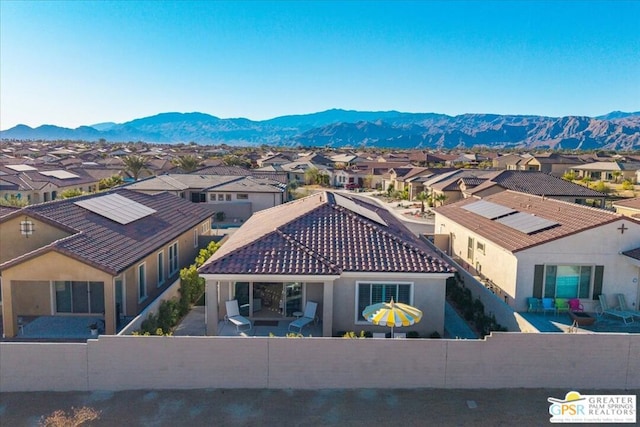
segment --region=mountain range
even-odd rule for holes
[[[204,113],[165,113],[121,123],[106,122],[72,129],[45,124],[36,128],[20,125],[0,132],[0,138],[7,140],[78,140],[89,141],[171,143],[226,144],[235,146],[270,145],[286,146],[367,147],[414,149],[438,148],[443,149],[476,147],[533,149],[538,148],[592,150],[597,149],[627,151],[640,150],[640,112],[628,113],[617,111],[598,117],[575,116],[553,117],[527,115],[467,114],[455,116],[433,113],[407,113],[395,111],[371,112],[333,109],[311,114],[283,116],[261,121],[254,121],[244,118],[223,119]]]

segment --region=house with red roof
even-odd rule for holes
[[[20,209],[0,210],[0,262],[3,330],[5,337],[13,337],[19,332],[18,319],[22,317],[84,317],[88,319],[99,318],[104,321],[104,334],[115,334],[119,318],[136,316],[169,287],[178,278],[180,269],[192,263],[200,249],[200,238],[209,235],[212,211],[203,204],[195,204],[168,193],[150,195],[124,189],[33,205]]]
[[[626,300],[637,308],[640,301],[638,278],[640,274],[640,250],[640,222],[632,218],[601,209],[546,197],[506,190],[480,198],[474,196],[436,208],[434,238],[437,247],[494,284],[498,295],[516,310],[527,310],[527,297],[579,298],[586,311],[595,311],[598,296],[605,293],[613,306],[616,293],[625,294]]]
[[[410,328],[425,336],[434,332],[444,334],[445,281],[454,274],[454,269],[430,247],[412,233],[387,209],[355,197],[333,192],[319,192],[311,196],[258,212],[239,228],[198,271],[207,281],[207,331],[211,336],[217,333],[219,320],[225,316],[225,301],[237,299],[240,305],[248,308],[246,314],[253,320],[294,319],[295,312],[302,312],[307,301],[318,302],[317,317],[322,323],[322,336],[332,336],[338,331],[380,331],[382,327],[372,325],[363,318],[362,311],[367,305],[392,299],[418,307],[424,314],[422,321]]]

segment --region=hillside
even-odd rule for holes
[[[243,118],[222,119],[205,113],[164,113],[119,124],[108,122],[71,129],[49,125],[33,128],[21,125],[0,132],[0,138],[19,140],[75,140],[123,142],[138,141],[165,143],[195,142],[201,144],[311,146],[347,147],[430,148],[446,149],[460,147],[484,146],[498,148],[599,149],[626,151],[640,149],[640,112],[626,113],[617,111],[598,117],[571,116],[561,117],[481,114],[467,114],[454,116],[432,113],[406,113],[394,111],[368,112],[335,109],[312,114],[284,116],[262,121],[254,121]]]

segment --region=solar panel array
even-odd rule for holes
[[[145,217],[156,212],[156,210],[117,194],[107,195],[74,202],[74,204],[104,217],[124,225]]]
[[[5,165],[6,167],[15,171],[21,172],[28,171],[35,171],[38,169],[29,165],[20,164],[16,164],[14,165]]]
[[[387,226],[387,223],[375,212],[369,209],[363,207],[357,204],[351,200],[345,197],[338,194],[334,193],[336,204],[349,210],[359,215],[369,219],[373,221],[382,225]]]
[[[478,201],[462,207],[464,209],[471,212],[492,220],[517,212],[516,210],[511,208],[494,203],[483,200]]]
[[[64,179],[79,178],[79,175],[69,172],[65,170],[50,170],[48,171],[39,171],[39,173],[46,176],[53,177],[59,179]]]
[[[559,223],[547,219],[536,216],[532,214],[522,212],[518,212],[495,220],[495,221],[524,233],[529,234],[556,226]]]

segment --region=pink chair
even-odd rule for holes
[[[581,304],[579,299],[577,298],[573,298],[575,299],[569,299],[568,302],[569,307],[570,311],[575,312],[580,312],[584,311],[583,305]]]

